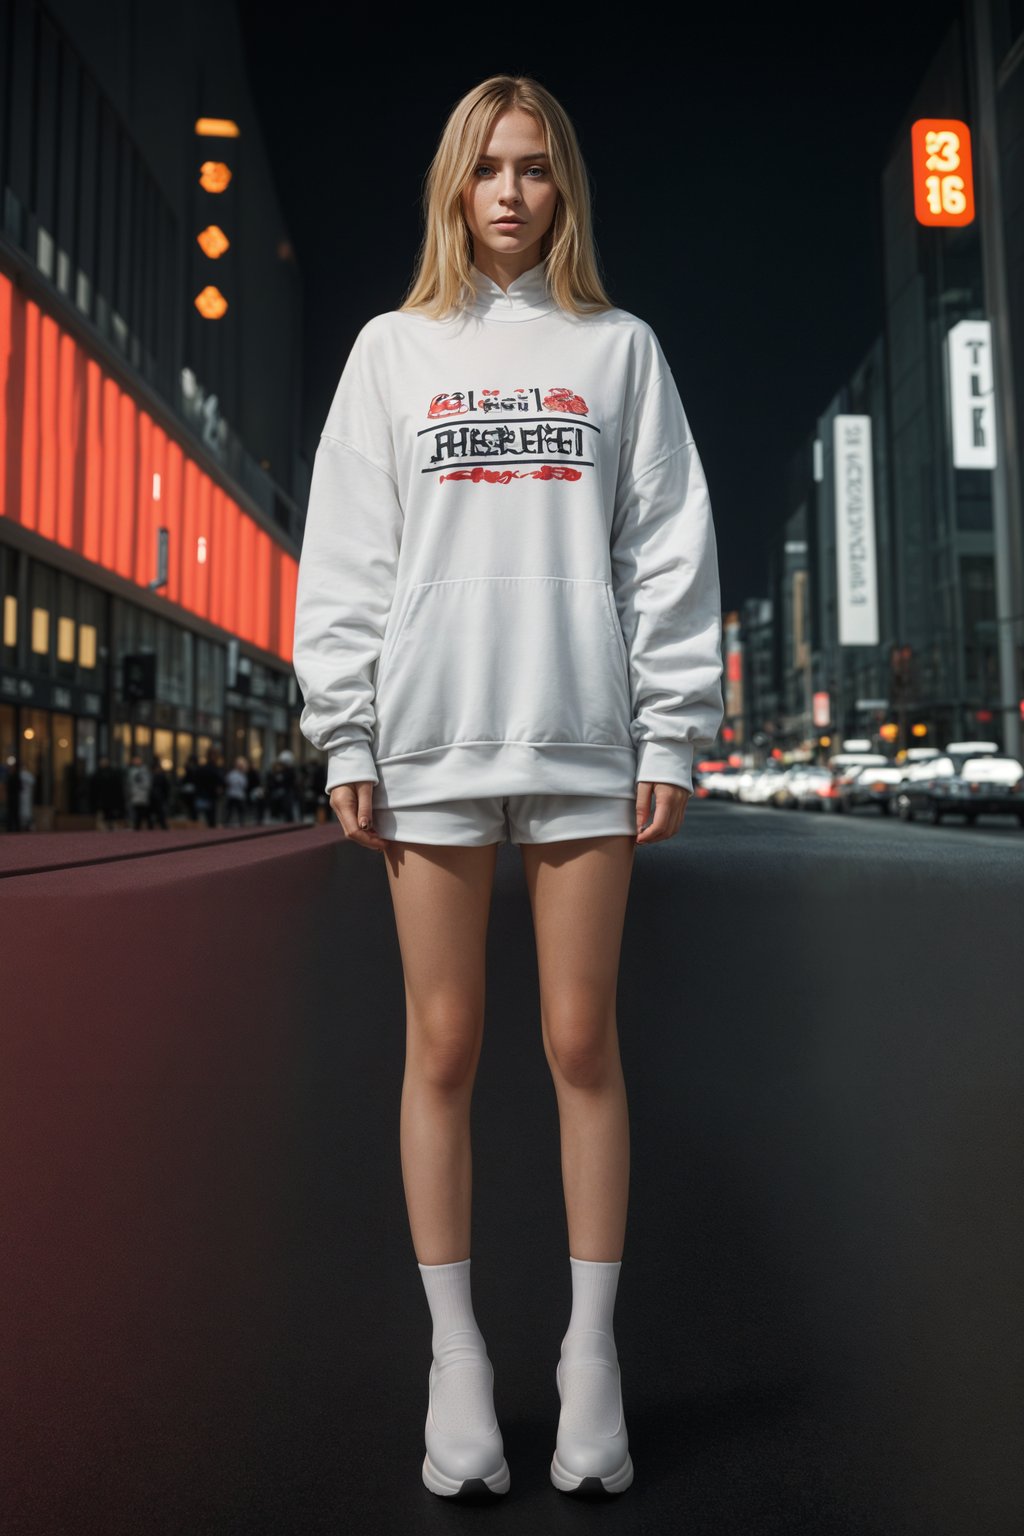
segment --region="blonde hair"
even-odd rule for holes
[[[473,298],[471,235],[460,199],[488,142],[494,123],[506,110],[518,108],[531,114],[541,126],[558,197],[552,223],[541,243],[541,260],[546,258],[549,288],[559,307],[577,314],[594,313],[614,307],[599,275],[592,225],[591,198],[587,173],[573,125],[561,105],[547,89],[530,77],[501,74],[488,78],[460,99],[449,115],[424,182],[423,207],[425,226],[413,280],[399,309],[441,318],[466,306]]]

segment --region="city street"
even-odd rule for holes
[[[615,1313],[635,1483],[608,1513],[617,1533],[1011,1536],[1022,1508],[1019,1186],[1023,863],[1016,824],[935,827],[692,800],[678,838],[638,852],[624,942],[617,1017],[632,1114],[631,1210]],[[10,995],[24,999],[4,1037],[3,1163],[8,1170],[5,1367],[15,1414],[6,1432],[4,1532],[397,1532],[446,1529],[453,1513],[420,1482],[431,1326],[406,1221],[397,1138],[404,1045],[404,994],[383,861],[321,827],[60,872],[62,958],[81,975],[89,1025],[63,1003],[67,991],[11,943]],[[490,918],[486,1031],[474,1100],[474,1300],[495,1369],[495,1397],[513,1480],[508,1498],[485,1515],[494,1530],[550,1530],[588,1522],[547,1480],[559,1407],[553,1377],[570,1298],[555,1102],[540,1041],[532,926],[517,850],[500,849]],[[0,880],[0,920],[12,940],[53,908],[52,885],[39,873]],[[217,943],[197,965],[166,967],[163,956],[190,953],[209,922],[188,892],[215,912]],[[103,963],[106,899],[119,881],[133,902]],[[155,849],[162,834],[141,832],[139,853]]]

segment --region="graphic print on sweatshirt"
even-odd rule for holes
[[[436,424],[419,431],[423,460],[421,474],[438,474],[438,483],[464,480],[472,483],[507,484],[517,479],[580,481],[584,470],[594,468],[591,432],[600,435],[600,428],[590,421],[587,402],[569,387],[540,388],[535,386],[504,392],[494,389],[441,392],[431,399],[426,416]]]

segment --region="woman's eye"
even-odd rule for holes
[[[540,166],[534,166],[529,168],[530,171],[537,171],[542,177],[545,173],[545,168]],[[482,171],[489,171],[491,167],[484,165],[478,165],[475,174],[478,174]]]

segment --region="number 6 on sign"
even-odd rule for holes
[[[911,129],[915,215],[919,223],[935,226],[963,226],[974,219],[974,201],[970,133],[968,126],[960,120],[938,119],[919,119],[913,123]]]

